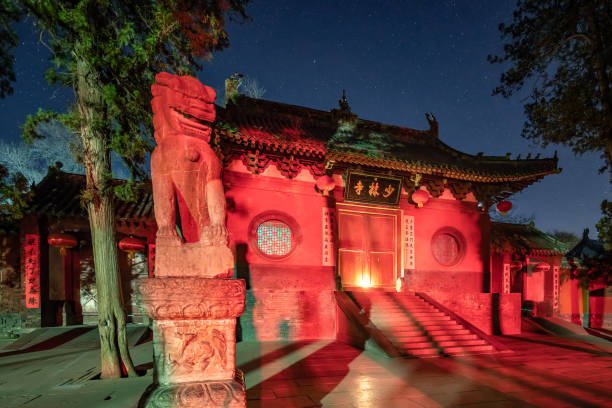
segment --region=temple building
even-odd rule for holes
[[[521,305],[529,304],[539,313],[552,316],[559,313],[560,270],[565,267],[561,258],[567,249],[530,226],[491,223],[488,209],[546,176],[558,173],[557,158],[515,159],[505,156],[472,155],[453,149],[440,140],[438,121],[428,113],[429,129],[417,130],[360,119],[352,113],[344,96],[336,110],[324,111],[230,94],[225,107],[218,106],[212,145],[223,164],[223,181],[227,202],[227,225],[235,258],[235,276],[247,280],[247,309],[239,319],[238,338],[263,340],[339,338],[355,343],[369,337],[390,356],[396,346],[380,314],[384,302],[389,307],[415,308],[413,321],[421,321],[421,315],[431,315],[432,322],[420,325],[435,337],[442,323],[464,337],[464,346],[490,347],[479,341],[494,333],[520,334]],[[84,186],[84,177],[53,170],[35,189],[35,201],[20,231],[21,271],[18,287],[20,299],[9,312],[18,313],[24,325],[41,326],[95,321],[95,293],[91,257],[91,243],[86,214],[79,204],[79,195]],[[145,321],[132,287],[136,278],[155,274],[155,224],[150,186],[142,186],[134,203],[117,201],[115,210],[119,245],[126,250],[120,260],[126,306],[133,321]],[[69,236],[63,247],[49,238]],[[432,311],[421,313],[420,301]],[[444,349],[444,338],[437,343]]]

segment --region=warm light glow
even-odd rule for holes
[[[396,291],[398,292],[402,292],[402,280],[401,278],[397,278],[396,283]]]
[[[371,280],[368,278],[361,278],[358,284],[361,287],[371,287],[372,285]]]

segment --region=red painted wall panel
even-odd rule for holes
[[[322,208],[327,205],[327,199],[315,191],[313,178],[311,182],[231,171],[225,171],[224,176],[228,206],[228,229],[230,233],[230,244],[236,251],[237,277],[247,280],[247,309],[240,319],[241,337],[245,340],[310,339],[335,338],[335,302],[333,296],[335,285],[333,266],[323,266],[322,247]],[[257,226],[253,222],[261,214],[277,212],[280,220],[287,216],[297,243],[294,250],[286,257],[278,259],[270,259],[255,248],[256,242],[252,236]]]

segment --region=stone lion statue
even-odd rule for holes
[[[152,104],[156,145],[151,158],[151,169],[155,216],[157,227],[155,276],[231,277],[233,270],[233,256],[227,245],[228,234],[225,224],[225,199],[221,176],[221,165],[210,145],[211,128],[216,116],[214,102],[216,95],[213,89],[202,84],[195,77],[179,76],[163,72],[156,75],[156,82],[150,87],[153,95]]]

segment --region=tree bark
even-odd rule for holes
[[[115,235],[115,222],[109,144],[108,136],[99,128],[103,118],[102,88],[96,73],[90,66],[84,52],[76,46],[77,62],[77,85],[78,105],[81,117],[81,137],[83,144],[83,158],[86,175],[86,196],[92,242],[97,294],[98,322],[101,350],[101,378],[118,378],[122,375],[121,364],[122,362],[129,376],[137,375],[127,347],[126,324],[126,314],[124,309],[117,255],[117,249]]]

